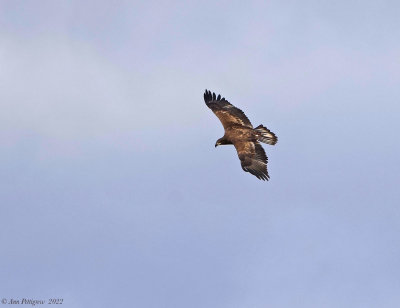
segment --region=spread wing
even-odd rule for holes
[[[206,90],[204,94],[204,99],[207,106],[214,112],[221,122],[225,130],[229,127],[233,125],[240,125],[248,127],[253,128],[252,124],[246,116],[243,111],[237,108],[228,102],[225,98],[221,98],[221,95],[216,96],[216,94]]]
[[[268,159],[262,146],[258,142],[244,141],[234,142],[234,145],[237,151],[239,158],[241,162],[242,169],[247,172],[249,172],[254,175],[259,179],[265,180],[269,180],[269,177],[267,169],[267,165]]]

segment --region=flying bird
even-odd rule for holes
[[[225,132],[224,136],[217,140],[215,146],[232,144],[236,149],[242,168],[245,172],[249,172],[261,180],[269,180],[267,165],[268,159],[263,148],[260,143],[261,142],[272,145],[276,144],[278,139],[274,133],[262,125],[253,128],[251,123],[243,111],[230,104],[226,99],[205,89],[204,98],[206,104],[220,120],[224,128]]]

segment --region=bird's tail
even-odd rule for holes
[[[268,129],[262,125],[257,126],[254,130],[256,132],[257,140],[264,143],[272,145],[274,145],[277,143],[278,139],[275,134]]]

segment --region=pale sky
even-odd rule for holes
[[[143,1],[0,1],[0,175],[0,245],[0,298],[64,299],[63,307],[218,308],[335,308],[400,307],[400,146],[398,141],[400,105],[400,3],[396,1]],[[263,145],[269,158],[270,182],[264,182],[243,171],[233,146],[214,147],[215,141],[224,134],[221,123],[202,101],[205,88],[220,94],[245,112],[254,125],[264,124],[280,138],[276,146]]]

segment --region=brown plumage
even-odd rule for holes
[[[277,138],[274,133],[262,125],[253,128],[252,124],[243,112],[231,104],[224,98],[211,92],[206,90],[204,94],[204,99],[207,106],[214,112],[221,122],[224,128],[225,132],[224,136],[217,140],[215,147],[219,145],[234,144],[243,170],[254,175],[259,179],[265,180],[269,179],[267,168],[268,159],[263,148],[259,142],[263,142],[272,145],[277,144]]]

